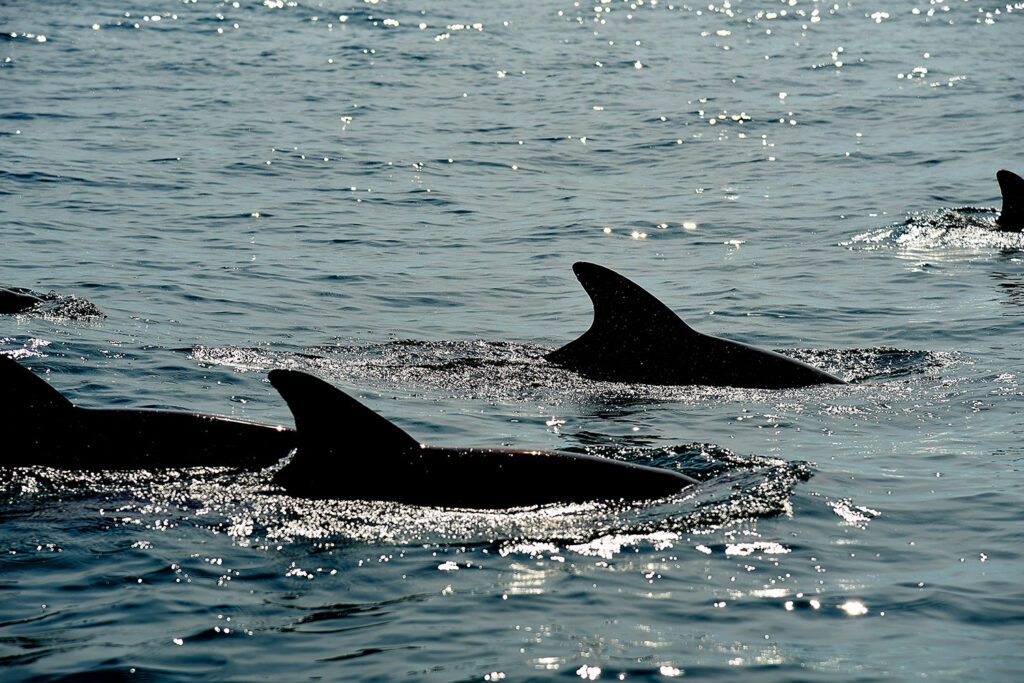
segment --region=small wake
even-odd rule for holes
[[[73,320],[98,320],[107,316],[91,302],[73,295],[62,295],[52,290],[46,294],[42,294],[23,289],[17,289],[16,291],[38,297],[42,301],[27,309],[16,314],[17,316],[38,317],[56,321]]]
[[[1024,233],[997,230],[996,220],[999,211],[990,208],[960,207],[927,212],[911,213],[903,223],[856,235],[839,245],[853,249],[871,251],[898,251],[913,255],[928,253],[934,257],[934,252],[947,252],[946,257],[968,257],[995,251],[1024,251]]]

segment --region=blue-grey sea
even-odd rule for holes
[[[111,472],[0,468],[0,677],[3,681],[500,680],[1017,681],[1024,669],[1024,392],[1024,236],[992,231],[1000,200],[996,170],[1024,171],[1024,2],[971,0],[496,0],[492,2],[245,0],[97,0],[79,3],[3,0],[0,4],[0,287],[26,287],[47,300],[28,313],[0,317],[0,347],[80,406],[195,410],[291,427],[292,414],[265,377],[272,368],[295,368],[326,378],[429,444],[562,449],[677,469],[702,481],[693,491],[650,504],[595,503],[488,513],[365,502],[289,498],[263,473],[214,468]],[[850,380],[851,384],[776,391],[597,383],[549,365],[542,356],[588,329],[593,307],[570,269],[578,259],[609,266],[649,290],[699,331],[782,351]],[[0,443],[18,424],[0,414]]]

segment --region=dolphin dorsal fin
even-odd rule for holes
[[[579,338],[546,356],[548,361],[573,366],[573,359],[582,354],[599,356],[636,347],[640,350],[669,343],[677,343],[689,337],[696,337],[700,334],[692,329],[664,304],[637,284],[609,269],[592,263],[577,262],[573,267],[574,272],[594,304],[594,319],[590,329]]]
[[[1008,170],[1001,170],[996,173],[1002,196],[1002,210],[997,220],[998,225],[1005,230],[1019,231],[1024,229],[1024,178]]]
[[[46,411],[71,410],[74,405],[33,371],[23,366],[10,356],[0,354],[0,412],[8,416]],[[12,426],[17,426],[17,421],[11,420]]]
[[[271,370],[269,380],[284,398],[292,412],[300,439],[307,449],[318,451],[330,451],[340,455],[349,452],[356,454],[360,452],[379,454],[402,451],[419,445],[415,439],[391,422],[360,403],[350,396],[326,382],[309,374],[291,370]]]

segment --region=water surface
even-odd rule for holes
[[[679,469],[703,481],[698,490],[644,507],[599,503],[494,514],[362,502],[293,500],[269,484],[270,474],[211,469],[116,473],[5,469],[0,477],[0,656],[6,680],[57,680],[75,675],[133,679],[661,680],[674,677],[776,680],[1014,680],[1024,662],[1024,594],[1020,586],[1024,270],[1019,236],[993,233],[999,167],[1021,172],[1020,4],[974,2],[630,2],[358,3],[236,2],[47,4],[15,0],[0,5],[0,285],[53,293],[41,310],[0,320],[2,346],[80,406],[179,408],[291,425],[290,412],[264,378],[274,366],[308,370],[349,391],[427,443],[450,445],[561,448]],[[570,272],[575,260],[597,261],[639,282],[700,331],[780,350],[853,381],[847,386],[770,391],[593,383],[547,365],[541,356],[589,327],[591,303]]]

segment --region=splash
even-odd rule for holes
[[[54,321],[77,320],[99,320],[107,316],[91,302],[73,295],[62,295],[52,290],[45,294],[37,294],[28,290],[20,290],[38,297],[43,300],[32,307],[17,314],[18,317],[26,316],[39,317]]]

